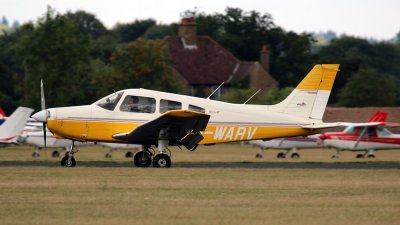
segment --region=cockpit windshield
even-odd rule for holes
[[[113,111],[121,98],[123,94],[123,92],[118,92],[120,93],[114,93],[100,100],[96,103],[95,104],[107,110]]]
[[[356,127],[352,126],[348,126],[348,128],[347,126],[343,132],[351,134],[355,133],[354,132],[354,128]]]

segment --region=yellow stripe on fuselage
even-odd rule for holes
[[[48,120],[47,125],[50,130],[56,135],[63,137],[68,138],[85,141],[93,141],[116,142],[122,142],[122,141],[112,138],[112,135],[119,133],[129,132],[136,128],[136,127],[140,125],[139,123],[114,122],[100,121],[93,121],[71,120]]]
[[[244,126],[232,124],[228,124],[224,125],[208,125],[203,133],[204,138],[199,144],[209,144],[259,139],[269,139],[278,137],[293,136],[304,136],[319,133],[319,130],[314,130],[304,129],[300,127],[292,126],[281,126],[275,125],[271,126],[263,125],[246,125]],[[78,140],[87,141],[110,142],[122,142],[111,137],[115,134],[129,132],[136,128],[141,123],[135,123],[99,121],[62,120],[48,120],[48,128],[53,132],[55,136],[59,136]]]
[[[297,89],[308,90],[326,90],[330,91],[332,88],[337,72],[339,69],[339,64],[324,64],[320,65],[315,65],[313,68],[307,75],[300,83],[296,88]]]

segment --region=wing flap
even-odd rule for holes
[[[144,124],[127,133],[121,133],[113,135],[113,138],[130,143],[149,145],[157,145],[160,138],[159,136],[162,129],[166,131],[168,140],[170,145],[183,145],[190,150],[194,149],[203,138],[201,131],[204,131],[208,123],[210,116],[206,114],[187,110],[172,110],[163,114],[159,117]]]

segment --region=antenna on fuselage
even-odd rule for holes
[[[210,99],[210,98],[216,91],[220,89],[225,82],[222,82],[209,96],[205,99]]]
[[[256,95],[261,91],[261,89],[257,89],[259,90],[255,93],[244,102],[243,104],[245,104],[249,101]]]

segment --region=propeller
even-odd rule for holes
[[[40,80],[40,101],[41,109],[46,111],[46,102],[44,98],[43,81],[44,80]],[[47,149],[46,142],[46,130],[47,116],[47,111],[46,114],[46,120],[44,121],[43,122],[43,135],[44,147],[44,151],[48,150]]]
[[[42,125],[43,123],[43,127],[44,143],[45,151],[47,151],[46,140],[46,131],[47,115],[45,101],[44,90],[43,86],[43,82],[41,79],[41,110],[46,112],[46,118],[43,122]]]
[[[41,79],[41,111],[38,112],[33,115],[32,114],[32,118],[36,119],[38,121],[42,122],[43,126],[44,143],[45,151],[47,150],[46,139],[46,129],[48,113],[46,109],[44,93],[43,82]]]

